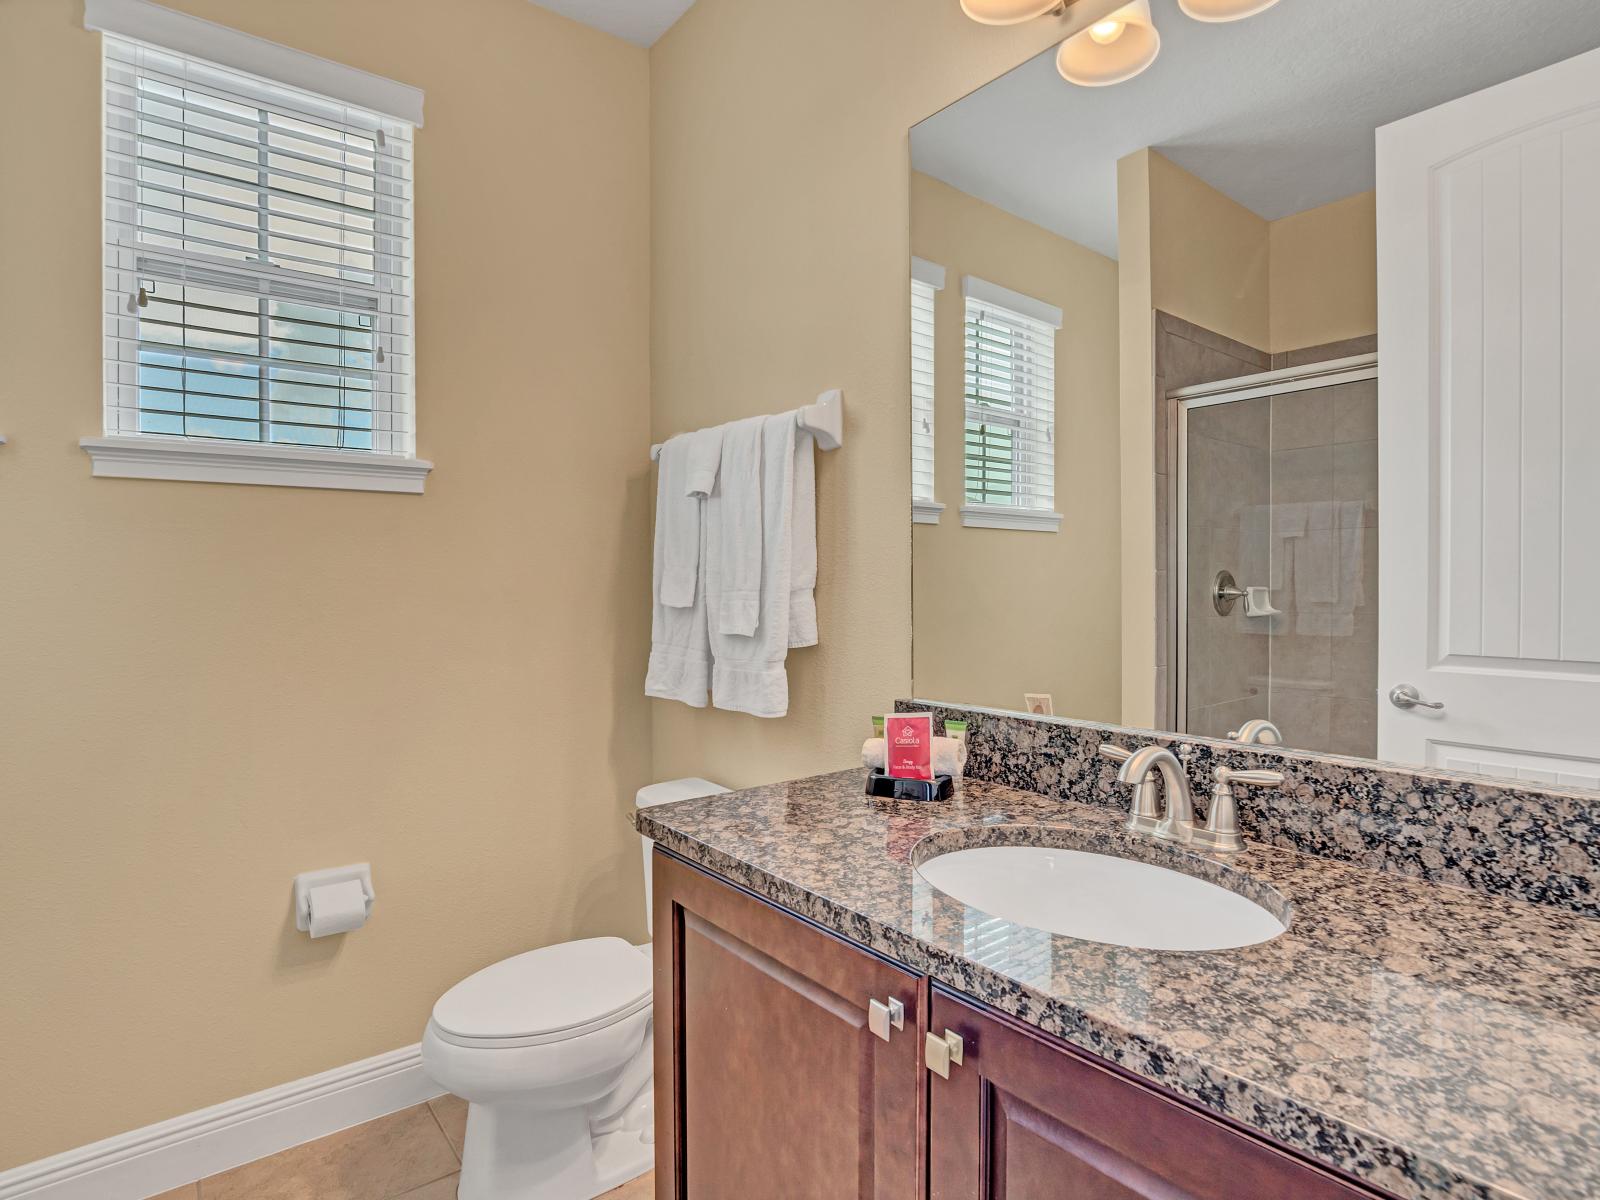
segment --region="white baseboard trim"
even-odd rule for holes
[[[442,1093],[422,1070],[420,1044],[410,1046],[0,1172],[0,1200],[140,1200],[427,1100]]]

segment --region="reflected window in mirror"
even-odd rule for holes
[[[915,523],[938,524],[944,507],[936,498],[935,475],[935,296],[944,286],[945,272],[942,266],[913,257],[911,276],[911,380],[912,514]]]
[[[1054,511],[1055,335],[1061,324],[1061,309],[968,275],[963,282],[965,302],[965,404],[963,525],[1056,532],[1061,516]]]

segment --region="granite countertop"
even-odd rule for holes
[[[860,770],[646,809],[635,815],[639,830],[678,855],[970,996],[1094,1052],[1311,1156],[1402,1197],[1583,1200],[1600,1197],[1600,920],[1391,875],[1287,850],[1253,845],[1226,860],[1124,833],[1118,812],[970,779],[950,801],[927,804],[867,798]],[[993,919],[934,890],[913,868],[936,853],[972,845],[1032,843],[1105,851],[1178,868],[1247,894],[1290,920],[1285,934],[1259,946],[1205,953],[1143,951],[1083,941]],[[982,949],[968,935],[982,921]]]

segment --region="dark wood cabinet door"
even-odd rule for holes
[[[1121,1073],[1085,1053],[935,990],[931,998],[931,1028],[936,1035],[950,1029],[963,1039],[963,1064],[951,1066],[948,1080],[930,1073],[929,1179],[931,1200],[1368,1200],[1381,1195],[1345,1181]]]
[[[658,1200],[917,1200],[923,1188],[922,1036],[926,986],[920,978],[658,850],[654,866],[655,1043]],[[904,1025],[883,1040],[869,1027],[869,1002],[904,1004]]]

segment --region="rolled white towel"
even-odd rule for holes
[[[937,735],[933,740],[932,755],[934,772],[938,775],[948,775],[959,778],[963,773],[967,749],[964,740]],[[864,767],[884,769],[886,760],[886,747],[884,737],[865,739],[862,749],[862,760]]]

